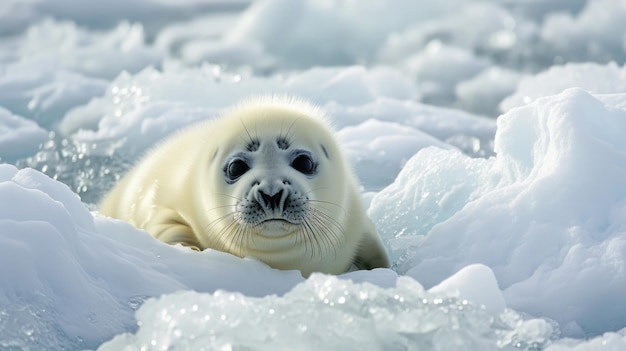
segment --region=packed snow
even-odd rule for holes
[[[8,1],[0,5],[0,309],[0,350],[98,349],[257,349],[598,350],[626,350],[626,49],[624,31],[626,4],[623,0],[467,1],[412,2],[284,0],[230,1],[203,0],[77,1]],[[294,94],[320,105],[332,119],[338,139],[362,183],[363,199],[392,259],[392,268],[351,272],[334,277],[317,273],[305,280],[298,271],[277,271],[252,258],[241,259],[212,249],[199,252],[162,243],[130,225],[98,214],[97,201],[149,148],[176,130],[217,116],[241,99],[261,94]]]

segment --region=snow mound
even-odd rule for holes
[[[455,91],[458,101],[458,105],[464,109],[472,112],[495,117],[499,114],[499,106],[502,100],[516,92],[519,83],[523,76],[517,72],[497,67],[492,67],[483,71],[477,75],[456,85]]]
[[[147,45],[143,25],[123,22],[109,31],[95,32],[78,27],[74,22],[65,22],[48,19],[28,28],[20,42],[18,50],[21,60],[35,60],[52,58],[58,61],[62,67],[90,76],[111,79],[124,70],[135,73],[147,66],[160,64],[164,57],[164,53]]]
[[[605,65],[594,63],[581,63],[579,64],[569,64],[562,66],[554,66],[547,70],[536,75],[523,78],[520,82],[515,93],[509,96],[501,102],[500,107],[501,111],[507,111],[512,108],[527,104],[541,97],[560,93],[566,89],[574,87],[582,88],[592,93],[602,94],[615,93],[626,93],[626,66],[620,67],[614,63],[610,63]]]
[[[414,350],[448,350],[461,348],[472,350],[523,350],[540,347],[548,342],[554,331],[548,322],[541,320],[521,321],[520,317],[510,311],[494,318],[482,308],[464,299],[440,296],[426,292],[417,282],[407,277],[399,277],[395,288],[384,289],[367,283],[357,284],[335,277],[315,274],[282,297],[249,298],[238,293],[219,291],[211,295],[192,292],[182,292],[147,301],[136,313],[140,327],[136,334],[123,334],[102,345],[98,350],[144,349],[253,349],[258,350],[295,349],[353,349],[376,350],[394,348]]]
[[[545,316],[558,321],[566,334],[580,336],[625,328],[626,318],[622,312],[626,307],[622,292],[626,290],[626,187],[622,186],[626,175],[626,112],[623,107],[626,95],[601,96],[595,97],[579,89],[570,89],[559,95],[539,99],[533,103],[510,111],[499,118],[495,144],[496,157],[488,159],[473,159],[456,151],[429,148],[423,149],[410,159],[394,183],[374,197],[369,211],[386,243],[398,272],[414,277],[427,287],[433,286],[468,264],[481,263],[492,268],[509,307],[538,316]]]
[[[0,291],[0,327],[1,333],[0,348],[82,349],[96,347],[114,335],[134,329],[133,313],[146,298],[181,290],[191,290],[210,292],[220,289],[239,291],[251,296],[261,296],[285,292],[304,279],[296,271],[276,271],[257,261],[240,259],[220,252],[210,251],[199,253],[161,243],[147,234],[121,222],[93,216],[77,196],[64,185],[32,169],[17,170],[14,166],[0,163],[0,199],[20,199],[20,201],[0,201],[0,227],[2,231],[0,250],[0,281],[11,282]]]
[[[7,66],[4,72],[0,71],[0,105],[13,113],[33,120],[44,128],[54,128],[69,110],[74,107],[85,103],[95,96],[99,96],[103,94],[106,88],[106,82],[98,78],[91,78],[75,72],[66,70],[54,59],[42,59],[35,61],[30,60],[13,63]]]
[[[370,119],[356,126],[348,126],[340,130],[337,134],[339,141],[347,150],[347,157],[355,166],[355,170],[364,184],[371,185],[379,185],[373,189],[367,188],[365,190],[377,190],[391,183],[409,158],[422,148],[435,145],[442,148],[451,148],[449,145],[417,129],[405,126],[392,122],[386,122]]]
[[[243,77],[239,74],[224,72],[217,66],[205,65],[199,68],[182,70],[176,67],[169,67],[162,71],[152,68],[147,68],[135,75],[123,73],[110,83],[103,98],[93,99],[86,105],[75,108],[66,115],[58,127],[61,132],[79,142],[101,144],[98,150],[111,150],[105,146],[117,142],[126,146],[128,154],[140,153],[157,140],[183,126],[199,120],[214,117],[218,112],[246,97],[263,94],[287,94],[304,96],[320,105],[330,102],[350,105],[359,104],[381,97],[402,99],[411,97],[417,94],[415,86],[391,69],[366,69],[360,65],[342,68],[317,68],[292,74],[282,78]]]
[[[369,0],[356,3],[337,0],[321,2],[309,0],[270,0],[253,2],[221,42],[239,46],[259,45],[261,51],[275,58],[282,68],[299,67],[348,65],[371,61],[389,33],[402,30],[412,23],[426,20],[458,9],[464,2],[457,0],[450,0],[428,3],[418,3],[408,0],[403,0],[390,7],[384,0]]]
[[[624,34],[626,30],[626,23],[624,19],[626,15],[626,2],[619,0],[596,0],[587,2],[578,14],[574,15],[567,13],[554,13],[546,17],[545,21],[540,34],[548,50],[548,54],[558,55],[567,61],[581,61],[608,62],[612,60],[623,62],[626,58],[626,48],[624,44]]]
[[[431,42],[424,50],[406,59],[404,63],[406,69],[414,80],[418,82],[418,86],[423,96],[423,101],[428,103],[441,104],[449,104],[456,100],[455,90],[458,83],[472,78],[491,65],[488,60],[476,56],[470,51],[460,48],[441,44],[440,42]]]

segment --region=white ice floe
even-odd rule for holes
[[[496,156],[489,159],[473,159],[458,152],[433,148],[424,149],[409,160],[394,183],[373,198],[370,212],[390,249],[398,271],[414,277],[428,288],[468,264],[481,263],[492,268],[509,307],[538,316],[546,316],[559,322],[566,334],[578,336],[623,328],[626,323],[622,312],[626,305],[622,292],[626,289],[626,224],[624,214],[626,207],[626,187],[622,186],[626,175],[626,110],[611,105],[618,99],[623,106],[626,95],[595,97],[579,89],[572,89],[553,97],[542,98],[531,104],[508,112],[499,118],[495,144]]]

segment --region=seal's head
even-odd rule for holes
[[[307,256],[311,259],[320,259],[326,254],[337,255],[337,250],[348,241],[344,226],[347,214],[346,207],[351,205],[344,194],[350,187],[351,174],[322,112],[309,104],[292,99],[282,100],[273,99],[269,101],[246,102],[226,115],[223,120],[217,121],[215,127],[220,130],[218,146],[211,158],[213,173],[206,176],[211,188],[205,194],[214,202],[210,207],[212,222],[207,224],[207,231],[213,234],[204,236],[203,246],[220,248],[240,256],[250,255],[269,261],[275,266],[287,258]]]

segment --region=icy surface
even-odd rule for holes
[[[14,115],[9,111],[0,107],[0,161],[9,162],[14,162],[18,159],[35,153],[38,149],[40,144],[47,140],[48,134],[46,130],[40,127],[33,121]]]
[[[122,335],[103,345],[98,350],[119,350],[124,348],[181,349],[205,350],[216,349],[253,349],[264,350],[287,349],[351,349],[380,350],[384,349],[437,350],[471,349],[478,350],[531,350],[546,344],[554,332],[550,324],[543,320],[519,321],[519,317],[510,312],[492,316],[479,306],[460,298],[447,298],[426,292],[417,282],[407,277],[400,277],[395,288],[383,289],[370,284],[358,284],[323,275],[314,275],[282,297],[249,298],[237,293],[217,292],[212,295],[203,295],[191,292],[176,293],[144,304],[137,313],[140,325],[139,331],[135,335],[129,334]]]
[[[548,316],[563,325],[567,332],[596,334],[602,331],[622,328],[626,323],[623,312],[626,307],[623,292],[626,287],[626,240],[623,216],[626,202],[626,188],[622,185],[626,172],[626,111],[611,106],[581,90],[572,89],[554,97],[538,99],[535,103],[510,111],[499,118],[495,144],[496,157],[488,159],[472,159],[458,152],[431,148],[421,150],[407,163],[394,183],[373,198],[370,212],[391,252],[397,271],[412,276],[429,288],[444,277],[471,263],[482,263],[492,268],[509,307],[536,315]]]
[[[557,94],[568,88],[573,87],[581,88],[593,93],[626,93],[626,66],[620,67],[614,63],[603,65],[592,63],[584,63],[582,64],[568,64],[564,66],[555,66],[546,71],[530,77],[526,77],[522,79],[515,93],[503,100],[500,107],[504,111],[530,103],[540,97]]]
[[[312,349],[399,347],[430,349],[473,349],[624,350],[625,346],[626,178],[626,103],[625,46],[626,3],[622,0],[469,1],[447,0],[431,2],[368,0],[171,0],[103,1],[93,0],[15,1],[0,1],[0,163],[0,188],[0,350],[94,349],[118,335],[107,348],[170,339],[178,348],[201,339],[224,346],[269,347],[271,341],[289,346],[292,339],[312,340],[301,347]],[[337,277],[318,276],[306,281],[296,272],[275,271],[252,259],[240,259],[213,251],[199,253],[158,243],[145,233],[98,215],[96,202],[143,153],[164,137],[195,122],[220,115],[233,104],[254,94],[296,94],[325,108],[337,130],[337,136],[363,184],[364,198],[393,258],[393,269],[353,272]],[[168,323],[160,313],[173,317]]]
[[[260,296],[271,293],[283,293],[303,279],[298,272],[276,271],[254,260],[242,260],[220,252],[208,251],[197,253],[190,250],[169,246],[154,240],[147,234],[122,223],[93,216],[76,195],[64,185],[30,169],[20,170],[3,163],[0,167],[0,198],[21,200],[0,202],[0,225],[3,243],[0,247],[0,281],[5,282],[0,295],[0,347],[55,349],[64,347],[69,349],[94,348],[105,340],[122,331],[132,329],[135,324],[133,317],[134,311],[146,298],[180,290],[213,291],[219,288],[242,292],[251,296]]]

